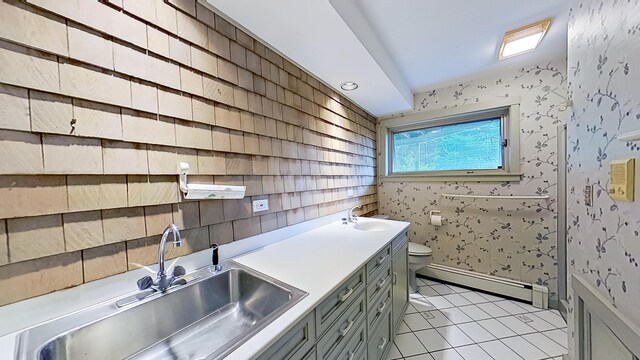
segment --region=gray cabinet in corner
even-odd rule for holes
[[[393,251],[392,266],[392,295],[393,299],[392,314],[392,319],[393,329],[396,331],[402,319],[406,308],[408,304],[409,297],[408,288],[408,242],[406,236],[402,236],[402,239],[399,240],[397,250]]]

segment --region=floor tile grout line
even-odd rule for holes
[[[526,341],[549,357],[542,359],[553,359],[559,356],[562,356],[562,354],[558,355],[550,355],[542,349],[540,348],[523,337],[524,335],[534,334],[532,333],[527,334],[510,336],[501,338],[497,338],[485,341],[477,342],[473,341],[473,343],[457,346],[453,346],[443,337],[445,341],[452,347],[448,348],[445,348],[433,351],[429,351],[425,345],[415,333],[414,330],[410,332],[418,339],[421,344],[427,351],[423,353],[419,353],[410,356],[417,356],[425,354],[429,354],[450,349],[457,349],[457,348],[475,345],[479,346],[485,353],[486,351],[479,345],[495,341],[499,341],[508,348],[512,350],[519,356],[521,356],[517,352],[501,340],[505,339],[519,337]],[[405,358],[400,349],[395,343],[394,340],[394,345],[398,348],[398,352]],[[462,355],[456,350],[456,351],[462,358]],[[472,341],[473,339],[469,336]],[[460,330],[464,332],[461,328]],[[492,355],[488,354],[490,357]]]
[[[475,344],[465,345],[466,346],[470,346],[474,345],[480,348],[480,350],[484,352],[488,356],[492,359],[494,360],[496,359],[492,356],[481,347],[478,343],[473,343]],[[455,348],[454,348],[459,355],[465,360],[470,360],[472,359],[467,359]],[[465,346],[461,346],[459,347],[463,347]]]
[[[528,335],[536,333],[544,334],[540,331],[528,332],[529,333],[519,334],[514,332],[515,335],[508,336],[499,338],[488,329],[484,328],[478,321],[471,321],[476,323],[490,334],[496,338],[494,339],[483,341],[477,342],[470,337],[466,332],[458,327],[460,330],[472,340],[473,340],[473,344],[463,345],[459,347],[471,345],[478,345],[494,341],[499,340],[517,337],[521,337],[528,342],[540,350],[544,353],[548,355],[544,350],[540,349],[534,344],[527,340],[523,335]],[[426,349],[426,347],[415,333],[416,331],[411,330],[410,332],[415,336]],[[456,348],[448,342],[444,336],[438,332],[452,348]],[[439,328],[450,326],[457,326],[457,324],[448,325],[437,327]],[[504,324],[503,325],[508,328],[513,332],[514,331]],[[419,331],[430,330],[430,329],[417,330]],[[546,337],[553,341],[547,335]],[[432,329],[437,331],[437,328]],[[550,356],[551,359],[555,356]],[[503,343],[507,347],[509,346]],[[559,343],[558,345],[562,347]],[[419,353],[415,355],[420,355]],[[467,324],[471,322],[467,322]],[[427,352],[429,352],[428,350],[427,348]]]
[[[434,328],[433,330],[435,330],[444,340],[450,347],[451,348],[453,348],[452,344],[450,344],[444,336]],[[423,343],[422,342],[418,336],[414,334],[422,344],[427,350],[427,352],[430,352],[426,345]],[[443,350],[445,349],[441,349],[439,350]],[[429,330],[428,328],[427,330]],[[436,351],[438,351],[437,349]]]
[[[466,291],[458,291],[448,284],[436,283],[429,284],[419,279],[422,283],[418,287],[429,287],[433,292],[439,295],[426,295],[419,292],[413,293],[411,299],[418,301],[424,301],[434,309],[422,311],[412,305],[414,312],[410,313],[405,313],[405,316],[418,313],[424,319],[431,328],[413,330],[403,319],[404,324],[408,330],[405,334],[410,332],[416,337],[427,352],[413,355],[411,356],[417,356],[425,354],[430,354],[452,349],[459,355],[463,357],[457,349],[467,346],[479,346],[485,354],[486,352],[480,345],[494,341],[498,341],[507,348],[512,349],[502,340],[511,338],[520,337],[548,356],[545,360],[554,359],[562,355],[554,355],[550,356],[542,349],[524,337],[524,336],[538,333],[559,346],[566,350],[564,346],[546,334],[544,333],[559,330],[565,332],[566,326],[559,327],[543,318],[535,314],[547,311],[551,312],[554,316],[558,315],[551,309],[541,309],[530,307],[524,308],[517,300],[501,297],[491,294],[493,300],[483,297],[484,292],[463,288]],[[429,351],[425,345],[415,333],[427,330],[434,330],[445,340],[443,341],[451,347],[433,351]],[[473,343],[457,346],[453,346],[442,333],[437,330],[448,326],[454,326],[470,339]],[[475,323],[482,329],[495,338],[489,340],[477,342],[466,332],[458,326],[471,323]],[[492,331],[479,323],[486,320],[494,320],[514,334],[499,338]],[[547,324],[552,328],[545,330],[539,330],[518,318],[519,315],[527,315],[532,314],[545,324]],[[532,330],[520,334],[499,319],[513,317]],[[484,313],[490,318],[476,319],[472,318],[460,308],[474,306]],[[478,306],[483,304],[492,304],[501,310],[507,315],[494,316]],[[471,320],[457,321],[452,317],[447,316],[447,309],[458,309]],[[424,314],[436,312],[450,323],[436,326],[429,320],[434,320],[434,317],[428,318]],[[510,303],[525,312],[511,313],[496,303],[505,301]],[[435,296],[445,299],[452,306],[436,307],[428,299]],[[469,303],[464,305],[457,305],[447,299],[446,295],[459,295]],[[481,302],[473,301],[465,297],[463,293],[472,293],[486,300]],[[432,287],[437,285],[445,285],[453,292],[449,293],[441,293]],[[405,358],[394,341],[394,344],[405,360]],[[512,350],[517,354],[516,350]],[[493,358],[489,353],[489,357]]]
[[[503,339],[498,339],[498,341],[499,341],[506,347],[511,350],[518,356],[523,360],[525,359],[512,349],[505,343],[501,340]]]
[[[478,305],[490,303],[494,304],[496,306],[510,315],[531,314],[535,314],[546,311],[551,311],[554,309],[538,309],[531,311],[521,308],[525,312],[521,313],[510,313],[505,309],[496,304],[498,302],[509,301],[506,299],[502,299],[495,301],[489,301],[489,300],[482,302],[478,302],[474,303],[469,300],[470,304],[460,305],[456,305],[444,307],[442,309],[450,308],[455,307],[461,307],[474,305]],[[414,293],[428,302],[430,297],[443,297],[447,295],[441,295],[429,296],[417,293]],[[453,295],[452,293],[448,295]]]
[[[411,332],[416,338],[422,346],[426,351],[426,352],[419,353],[417,354],[411,355],[411,357],[430,353],[428,349],[426,347],[422,342],[419,337],[414,333],[416,332],[411,331]],[[401,351],[399,346],[397,346],[399,351],[403,357],[404,359],[404,356]],[[395,344],[395,341],[394,342]]]
[[[464,357],[457,349],[462,347],[466,347],[475,345],[479,347],[487,356],[494,360],[496,359],[488,353],[478,344],[468,344],[470,345],[466,345],[453,348],[440,350],[432,352],[422,353],[410,356],[413,357],[427,354],[430,355],[434,353],[441,352],[447,350],[452,350],[452,349],[456,351],[456,353],[465,360],[469,360]],[[552,360],[563,357],[560,355],[558,356],[550,356],[540,359],[541,360]],[[393,358],[388,360],[405,360],[409,358],[405,357],[401,357],[399,358]],[[518,355],[519,356],[520,355],[516,353],[516,355]],[[508,347],[506,344],[504,345]],[[508,348],[512,350],[514,349]]]
[[[528,335],[536,333],[542,333],[537,331],[536,332],[532,332],[523,334],[518,334],[507,336],[500,338],[497,337],[494,339],[484,341],[480,341],[478,342],[474,341],[473,344],[481,344],[494,341],[497,340],[519,337],[523,337],[524,335]],[[496,336],[489,331],[490,330],[484,329],[488,332],[493,336],[495,337]],[[431,330],[433,329],[425,329],[423,330],[419,330],[417,331]],[[414,335],[415,335],[415,331],[411,331]],[[452,325],[446,325],[449,326],[454,326]],[[460,330],[464,332],[461,328]],[[435,328],[432,330],[436,330]],[[480,324],[477,325],[481,326]],[[442,326],[445,327],[447,326]],[[446,337],[445,340],[446,342]],[[467,344],[470,345],[472,344]],[[462,345],[465,346],[467,345]]]
[[[547,332],[559,330],[561,330],[560,328],[558,329],[550,330],[542,332],[541,332],[544,336],[548,338],[557,344],[566,349],[568,347],[560,343],[553,338],[552,338],[545,333]],[[565,335],[567,335],[566,333]]]
[[[549,356],[550,357],[554,357],[536,345],[534,344],[523,336],[522,338],[533,346],[538,349],[543,353]]]
[[[510,314],[502,316],[492,316],[489,314],[490,318],[476,320],[467,316],[472,320],[455,323],[454,324],[453,320],[446,316],[446,315],[442,310],[452,309],[448,308],[446,309],[437,309],[425,311],[419,311],[415,312],[422,316],[433,328],[437,328],[445,326],[455,325],[481,321],[493,319],[499,321],[502,325],[515,332],[515,331],[505,324],[498,320],[503,318],[515,317],[516,319],[536,332],[559,330],[566,328],[567,327],[556,327],[552,324],[548,324],[553,327],[550,329],[541,331],[531,326],[517,318],[517,315],[512,315]],[[451,322],[451,324],[436,326],[434,326],[429,320],[433,318],[428,318],[423,314],[434,312],[436,311],[440,313]],[[415,313],[405,314],[406,315],[416,314]],[[523,313],[519,315],[524,315]],[[484,329],[488,331],[488,329]]]
[[[544,311],[550,311],[550,309],[538,309],[535,311],[530,311],[518,305],[518,301],[508,298],[499,298],[499,300],[491,300],[487,299],[487,302],[496,303],[494,302],[510,301],[514,303],[515,305],[519,307],[527,313],[534,313]],[[478,291],[470,290],[466,292],[473,292],[478,293],[481,297],[483,293],[484,292]],[[426,298],[428,296],[426,296],[422,294],[418,292],[414,293]],[[493,296],[498,297],[497,295],[494,295],[490,294]],[[442,295],[436,295],[439,296],[444,296]]]
[[[488,330],[483,328],[480,324],[474,321],[474,323],[491,335],[491,336],[495,338],[487,341],[490,341],[498,339],[497,337]],[[470,335],[466,332],[465,333],[464,329],[460,328],[460,330],[464,333],[470,338],[473,340]],[[479,342],[475,342],[475,339],[474,342],[475,343],[477,344]],[[468,324],[470,323],[466,323],[464,324]]]

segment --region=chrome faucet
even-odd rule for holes
[[[361,209],[362,207],[362,205],[358,205],[353,207],[348,211],[347,216],[347,221],[350,222],[356,222],[358,217],[356,216],[358,215],[354,215],[353,212],[356,209]]]
[[[170,224],[164,231],[162,235],[159,251],[159,269],[156,280],[158,289],[163,292],[171,286],[176,277],[175,274],[168,278],[165,270],[165,252],[166,242],[168,237],[171,232],[173,236],[173,243],[174,247],[181,247],[182,243],[178,227],[174,224]]]
[[[182,243],[178,227],[174,224],[170,224],[163,232],[159,249],[159,270],[155,281],[154,282],[150,276],[146,276],[138,280],[137,285],[140,290],[146,290],[150,288],[157,291],[164,292],[173,285],[177,285],[187,283],[182,279],[178,280],[179,277],[183,276],[186,272],[184,268],[180,266],[176,266],[171,276],[167,276],[165,269],[165,251],[167,239],[171,233],[174,247],[180,247]]]

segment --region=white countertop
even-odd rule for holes
[[[380,231],[364,231],[353,228],[353,224],[345,225],[335,221],[328,224],[262,247],[247,254],[232,258],[237,262],[307,292],[307,296],[231,353],[226,359],[239,359],[243,360],[254,358],[276,341],[282,335],[312,310],[341,283],[367,262],[379,250],[409,226],[407,222],[361,218],[359,223],[374,222],[384,222],[390,225],[388,229]],[[17,332],[0,338],[0,359],[12,358]]]
[[[226,359],[250,359],[262,352],[313,309],[345,280],[354,273],[395,237],[408,227],[409,223],[384,220],[370,220],[360,218],[360,222],[373,221],[384,221],[392,225],[390,229],[385,231],[363,231],[354,229],[352,225],[343,225],[339,223],[330,224],[271,245],[250,254],[233,259],[236,261],[307,292],[310,294],[229,355]]]

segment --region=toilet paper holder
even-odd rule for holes
[[[431,225],[438,226],[442,226],[446,225],[446,221],[442,215],[442,211],[438,210],[431,210],[428,212],[429,216],[429,222]]]

